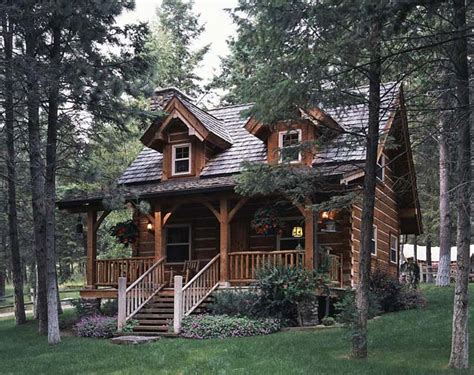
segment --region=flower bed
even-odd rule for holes
[[[226,315],[197,315],[185,317],[182,322],[181,336],[187,338],[202,339],[251,336],[271,334],[280,330],[280,321],[275,319],[251,319],[244,317],[233,317]]]
[[[116,317],[112,317],[97,315],[83,317],[75,326],[74,330],[77,336],[83,337],[100,338],[109,338],[113,336],[117,329],[117,321]]]

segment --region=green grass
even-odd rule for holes
[[[21,327],[15,327],[12,319],[0,321],[0,373],[55,374],[99,373],[116,374],[294,374],[438,374],[452,373],[461,374],[473,372],[454,372],[445,368],[449,358],[452,302],[453,290],[430,287],[424,290],[429,301],[426,308],[385,315],[369,323],[369,358],[365,360],[353,360],[348,357],[350,347],[346,330],[339,329],[297,332],[284,332],[261,337],[198,341],[179,339],[163,339],[155,343],[137,347],[112,345],[106,340],[85,339],[65,336],[58,347],[49,347],[46,343],[46,338],[37,335],[35,322],[31,322]],[[471,301],[474,301],[474,289],[471,289]],[[474,358],[474,343],[471,350],[471,358]],[[474,342],[472,333],[470,342]]]

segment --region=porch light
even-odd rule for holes
[[[152,232],[153,230],[153,224],[150,222],[148,222],[147,226],[147,230],[148,232]]]
[[[303,235],[303,228],[299,226],[294,226],[292,230],[292,236],[295,238],[301,238]]]

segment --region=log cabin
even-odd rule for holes
[[[267,126],[248,116],[251,104],[236,105],[206,110],[194,104],[192,99],[176,88],[157,89],[151,101],[152,110],[163,110],[141,137],[144,148],[117,181],[130,205],[146,200],[152,209],[147,214],[134,209],[133,220],[138,230],[132,257],[121,259],[97,259],[97,230],[109,212],[101,194],[63,199],[58,202],[58,208],[87,214],[87,248],[86,285],[80,296],[84,298],[119,298],[119,324],[133,317],[150,318],[148,325],[142,325],[145,332],[164,330],[164,317],[174,318],[175,330],[179,330],[180,317],[191,313],[217,288],[249,284],[255,279],[255,270],[267,263],[301,266],[311,270],[324,264],[333,288],[354,288],[358,281],[361,217],[361,195],[364,177],[365,141],[361,135],[368,124],[368,107],[366,101],[337,108],[319,108],[299,109],[298,119]],[[381,268],[395,276],[399,273],[400,236],[404,234],[421,234],[422,226],[402,85],[382,85],[376,196],[374,218],[371,269]],[[281,196],[241,196],[234,190],[244,162],[275,164],[287,162],[297,167],[318,172],[318,187],[306,204],[292,204]],[[279,231],[257,232],[253,224],[256,213],[277,202]],[[350,192],[356,196],[347,207],[315,211],[311,204],[327,202],[335,195],[341,195]],[[155,316],[144,314],[160,300],[163,314]],[[308,153],[295,146],[305,142],[312,144]],[[323,135],[328,139],[323,143],[316,142]],[[166,302],[173,304],[166,312]]]

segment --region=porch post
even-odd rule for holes
[[[304,214],[305,220],[305,268],[308,270],[312,270],[314,267],[314,234],[315,236],[314,229],[314,217],[313,213],[311,209],[306,209]]]
[[[182,291],[183,283],[183,277],[179,275],[174,277],[174,314],[173,325],[174,333],[179,334],[181,327],[181,323],[183,316],[183,289]]]
[[[164,255],[163,242],[163,223],[161,206],[159,205],[155,208],[154,217],[154,252],[155,260],[161,259]]]
[[[228,270],[228,259],[229,237],[229,210],[228,201],[225,197],[220,200],[220,279],[221,283],[228,283],[229,279]]]
[[[97,232],[95,227],[97,220],[97,211],[93,210],[89,210],[87,214],[87,265],[86,272],[87,284],[87,288],[96,288],[96,269],[95,264],[97,253]]]

